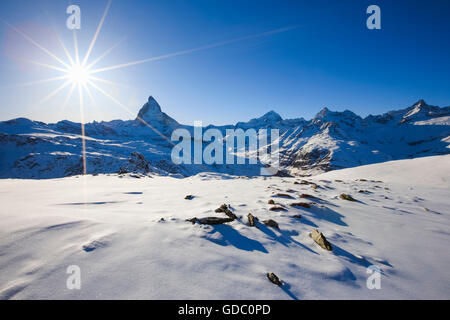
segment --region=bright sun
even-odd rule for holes
[[[90,75],[89,69],[79,64],[74,64],[68,69],[67,73],[70,80],[74,83],[82,85],[86,84],[89,79],[89,73]]]

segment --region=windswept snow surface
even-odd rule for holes
[[[251,178],[204,173],[189,178],[121,176],[115,175],[81,176],[47,180],[0,180],[0,299],[325,299],[450,299],[450,254],[448,248],[450,241],[450,155],[440,156],[390,162],[331,172],[308,179],[319,186],[316,190],[309,184],[294,184],[296,178],[264,177]],[[225,215],[213,211],[223,203],[230,204],[238,219],[225,225],[209,226],[185,222],[187,218]],[[66,288],[67,268],[75,264],[81,268],[81,290],[70,290]],[[381,268],[381,289],[367,289],[367,268],[370,264]],[[313,228],[319,228],[334,247],[332,252],[325,251],[308,236]],[[248,226],[246,215],[250,212],[261,221],[270,218],[279,223],[280,231],[258,223],[257,228]],[[270,211],[269,198],[285,206],[288,211],[280,212]],[[280,288],[266,278],[266,272],[274,272],[284,283]],[[289,207],[292,202],[313,202],[310,209]],[[351,194],[357,202],[338,199],[341,193]],[[292,199],[276,197],[277,192],[290,194]],[[299,198],[302,193],[314,195],[313,199]],[[188,194],[195,196],[191,201],[183,199]],[[292,216],[302,214],[301,220]]]

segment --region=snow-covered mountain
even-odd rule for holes
[[[226,129],[280,129],[280,174],[303,175],[312,175],[332,170],[386,161],[450,153],[450,107],[443,108],[431,106],[421,100],[408,108],[379,115],[362,118],[350,111],[334,112],[324,107],[313,119],[284,119],[272,110],[261,117],[227,126],[209,126],[204,129],[215,128],[226,134]],[[91,174],[136,172],[169,175],[188,176],[206,171],[239,175],[256,175],[260,173],[261,164],[253,165],[175,165],[171,159],[171,152],[175,141],[170,140],[173,130],[181,127],[193,133],[193,127],[180,124],[164,112],[154,98],[150,97],[140,110],[135,120],[118,120],[87,123],[85,127],[86,139],[87,173]],[[0,178],[54,178],[82,174],[82,141],[80,124],[64,120],[52,125],[21,118],[0,122]]]

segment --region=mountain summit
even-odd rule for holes
[[[139,112],[135,121],[140,123],[138,125],[146,125],[145,123],[149,124],[155,127],[159,130],[165,131],[172,130],[179,125],[177,121],[172,118],[162,111],[160,106],[156,100],[151,95],[148,99],[147,103],[144,104],[139,111]]]
[[[153,96],[148,97],[148,102],[143,105],[138,114],[137,119],[140,118],[144,119],[149,117],[147,116],[156,115],[162,112],[160,106],[157,101],[153,98]]]

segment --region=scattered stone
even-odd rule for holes
[[[227,209],[228,211],[229,205],[225,204],[224,205],[223,203],[220,207],[215,210],[216,213],[225,212]]]
[[[258,218],[254,216],[250,213],[249,213],[247,217],[248,217],[249,226],[254,227],[256,225],[256,221],[258,221]]]
[[[193,218],[188,219],[185,221],[192,222],[190,223],[195,224],[196,223],[198,219],[195,217]]]
[[[285,191],[291,193],[296,192],[296,190],[290,189],[289,189]]]
[[[313,189],[317,189],[319,186],[316,184],[311,184],[311,186]]]
[[[282,284],[282,283],[278,277],[279,276],[277,276],[273,273],[266,273],[267,277],[270,281],[276,285],[281,286]]]
[[[340,198],[344,200],[353,201],[357,201],[350,195],[342,193],[339,197]]]
[[[332,251],[332,247],[323,234],[316,229],[312,229],[314,230],[310,233],[310,237],[320,246],[324,249],[330,251]]]
[[[187,195],[187,197],[186,195],[184,199],[187,200],[191,200],[195,197],[192,195]]]
[[[310,182],[306,180],[302,180],[301,179],[300,184],[305,185],[309,184]]]
[[[237,218],[237,217],[234,213],[229,210],[228,209],[225,213],[228,217],[234,220],[238,219]]]
[[[268,226],[271,227],[278,229],[279,229],[279,226],[277,222],[271,219],[267,219],[269,220],[264,220],[263,223]]]
[[[357,192],[361,193],[365,193],[366,194],[371,193],[367,190],[360,190]]]
[[[228,217],[234,220],[238,218],[237,217],[229,208],[230,208],[230,205],[222,204],[220,207],[215,210],[216,213],[220,213],[221,212],[225,213]]]
[[[336,179],[333,181],[338,182],[344,182],[342,180]]]
[[[424,207],[425,211],[429,212],[431,210],[425,207],[425,209]]]
[[[293,218],[301,219],[302,217],[302,216],[298,214],[299,215],[294,215]]]
[[[359,181],[364,182],[368,181],[365,179],[359,179]],[[357,181],[358,181],[358,180],[357,179]]]
[[[296,181],[294,183],[295,185],[299,185],[300,183]]]
[[[286,209],[280,206],[274,206],[268,209],[271,211],[287,211]]]
[[[201,224],[203,224],[214,225],[226,223],[234,221],[235,219],[228,217],[229,218],[215,217],[204,217],[206,218],[195,219]]]
[[[383,188],[386,190],[391,190],[387,187]]]
[[[310,208],[310,205],[307,203],[302,202],[298,202],[296,203],[291,203],[290,206],[295,207],[299,207]]]
[[[273,197],[281,197],[285,198],[294,199],[291,195],[282,193],[276,193],[278,194],[274,194]]]
[[[300,198],[317,198],[315,196],[308,194],[303,193],[303,194],[300,195]]]
[[[271,200],[268,200],[268,204],[270,204],[274,205],[275,203],[273,199],[269,199]]]

